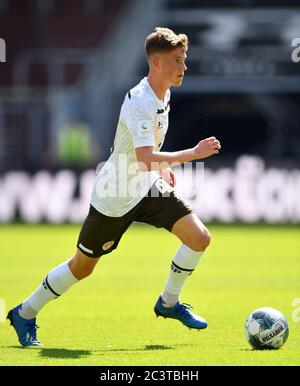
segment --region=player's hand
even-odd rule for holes
[[[194,155],[195,155],[195,159],[203,159],[211,156],[215,154],[219,154],[221,147],[220,141],[215,138],[217,137],[210,137],[199,142],[193,149]]]
[[[165,168],[167,169],[162,169],[159,171],[160,175],[166,183],[167,182],[173,189],[176,185],[176,177],[174,171],[170,168]]]
[[[170,181],[170,183],[169,183],[172,188],[174,188],[176,185],[176,176],[173,170],[170,167],[169,171]]]

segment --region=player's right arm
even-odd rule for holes
[[[195,160],[205,159],[215,154],[218,154],[221,148],[219,140],[214,137],[210,137],[199,142],[196,146],[192,148],[179,151],[171,152],[163,152],[155,151],[153,146],[147,146],[139,147],[135,148],[137,160],[140,164],[141,171],[148,171],[164,169],[168,167],[172,167],[181,164]]]

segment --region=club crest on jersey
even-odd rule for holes
[[[102,248],[105,252],[106,251],[112,247],[114,243],[114,241],[110,241],[108,242],[104,244],[103,244]]]

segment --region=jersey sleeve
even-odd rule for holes
[[[134,148],[137,148],[147,146],[155,146],[154,129],[153,120],[151,112],[149,108],[145,102],[140,101],[136,103],[132,102],[127,107],[126,112],[123,117],[125,123],[131,135]]]

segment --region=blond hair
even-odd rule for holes
[[[171,51],[177,48],[183,48],[186,52],[188,49],[188,39],[187,35],[183,34],[178,35],[170,29],[166,28],[158,27],[149,35],[148,35],[145,41],[145,49],[148,60],[153,53],[167,52]]]

